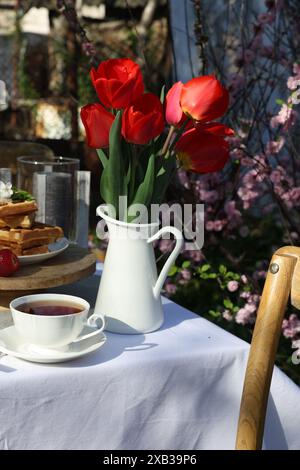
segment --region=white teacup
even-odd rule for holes
[[[93,332],[80,336],[80,340],[92,337],[102,331],[105,326],[105,321],[103,316],[99,315],[93,315],[88,318],[88,314],[90,307],[89,303],[83,299],[75,296],[60,294],[35,294],[16,298],[10,303],[10,307],[15,327],[19,334],[27,341],[32,344],[40,347],[53,349],[66,347],[70,343],[76,340],[85,326],[94,328]],[[17,309],[22,305],[37,302],[48,302],[50,301],[60,306],[66,303],[74,305],[74,307],[82,307],[82,311],[73,314],[59,315],[40,315],[23,312]],[[101,324],[99,325],[99,319]]]

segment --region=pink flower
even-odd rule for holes
[[[296,90],[300,85],[300,76],[292,76],[288,78],[287,83],[287,87],[291,90]]]
[[[255,320],[254,319],[252,313],[247,310],[248,309],[242,308],[237,312],[235,319],[236,323],[244,325],[249,324],[253,324]]]
[[[293,72],[295,75],[299,75],[300,77],[300,64],[296,63],[294,63],[293,66]]]
[[[244,299],[249,299],[251,297],[251,293],[247,291],[244,291],[240,293],[240,297]]]
[[[204,258],[202,253],[201,250],[189,250],[187,254],[188,258],[195,263],[200,263]]]
[[[296,314],[291,314],[288,319],[284,319],[283,322],[282,327],[283,335],[287,338],[295,338],[300,332],[300,320]]]
[[[283,136],[279,136],[281,137],[276,141],[269,141],[266,146],[266,153],[267,155],[271,155],[278,154],[284,145],[285,143],[285,139]]]
[[[289,208],[299,205],[300,201],[300,189],[299,187],[295,187],[291,189],[291,190],[283,192],[281,197],[285,202]]]
[[[215,221],[208,221],[206,224],[206,230],[209,231],[221,231],[226,223],[226,221],[224,220],[217,220]]]
[[[203,189],[199,191],[200,200],[208,204],[212,204],[217,201],[219,200],[219,195],[218,191],[214,190],[209,191]]]
[[[181,271],[181,275],[184,280],[189,281],[191,278],[191,272],[189,270],[185,269],[184,269]]]
[[[174,295],[175,294],[177,289],[176,285],[170,282],[167,282],[165,285],[165,289],[166,293],[170,295]]]
[[[179,170],[178,168],[177,175],[180,182],[185,188],[190,189],[190,180],[186,171],[181,168]]]
[[[241,161],[242,165],[246,167],[253,167],[254,163],[254,160],[252,158],[248,157],[243,157]]]
[[[170,252],[173,248],[174,244],[174,241],[171,239],[162,239],[159,243],[159,248],[162,253],[166,253]]]
[[[231,280],[233,281],[229,281],[227,285],[227,289],[231,292],[235,292],[239,287],[239,283],[237,281]]]
[[[248,282],[248,281],[247,277],[243,274],[241,277],[241,282],[242,280],[243,284],[247,284]]]
[[[236,315],[235,320],[237,323],[245,325],[246,324],[253,324],[255,321],[257,308],[260,300],[260,296],[256,294],[252,294],[248,292],[242,292],[240,295],[241,298],[245,298],[246,299],[246,303],[243,308],[242,308],[238,311]]]
[[[241,212],[240,211],[236,209],[236,202],[234,201],[227,201],[225,204],[224,209],[227,216],[228,216],[230,229],[231,228],[233,228],[241,224],[242,220]]]
[[[250,313],[251,314],[255,313],[257,309],[257,305],[255,303],[251,302],[247,303],[246,303],[244,307],[246,311]]]
[[[244,209],[248,209],[251,205],[252,202],[256,199],[259,194],[257,191],[251,191],[253,190],[246,188],[248,187],[240,187],[237,193],[243,203],[243,207]]]
[[[300,103],[300,87],[294,91],[289,99],[289,101],[292,105],[296,105]],[[300,85],[300,79],[299,81],[299,87]]]
[[[233,317],[233,316],[230,312],[229,310],[224,310],[224,312],[222,314],[223,318],[228,321],[232,321]]]
[[[298,115],[297,112],[290,107],[285,104],[283,104],[277,116],[272,117],[271,122],[271,127],[275,128],[279,125],[283,125],[284,126],[283,130],[286,131],[295,124]]]

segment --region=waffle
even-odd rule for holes
[[[0,244],[3,242],[11,244],[20,244],[26,241],[33,241],[33,240],[41,242],[41,245],[45,239],[49,238],[54,241],[59,238],[63,236],[63,231],[60,227],[47,225],[35,222],[31,229],[25,229],[21,228],[15,229],[4,228],[0,229]],[[39,243],[36,243],[37,246]]]
[[[0,244],[0,249],[9,249],[17,256],[22,256],[40,254],[48,253],[49,251],[48,245],[41,245],[28,248],[23,248],[18,244],[13,244],[8,246]]]
[[[13,248],[17,249],[18,248],[23,249],[27,249],[38,246],[43,245],[48,245],[55,242],[57,238],[53,237],[45,237],[45,238],[26,240],[19,243],[15,243],[4,241],[0,241],[0,245],[6,248]]]
[[[6,228],[4,227],[15,228],[31,228],[35,218],[35,212],[30,212],[32,213],[24,214],[9,215],[1,217],[0,218],[0,228]]]
[[[34,212],[38,209],[37,205],[35,201],[25,201],[23,202],[11,202],[0,205],[0,218],[7,216],[12,216],[18,214],[27,214],[33,212]]]

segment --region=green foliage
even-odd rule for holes
[[[152,199],[152,203],[157,203],[158,204],[162,202],[164,198],[166,191],[172,175],[175,171],[176,167],[175,159],[173,158],[168,153],[164,156],[159,156],[158,159],[157,170],[154,187],[153,195]]]
[[[96,149],[97,153],[103,167],[104,169],[108,161],[108,159],[105,153],[102,149]]]
[[[146,173],[144,179],[137,189],[137,190],[133,199],[132,204],[142,204],[148,206],[151,202],[153,191],[154,182],[155,174],[155,155],[152,154],[149,159],[147,168]]]
[[[11,197],[12,201],[15,202],[33,201],[34,199],[34,198],[31,194],[24,190],[19,189],[15,187],[12,188],[13,192],[13,193]]]
[[[120,132],[122,115],[119,110],[110,131],[109,142],[109,158],[103,170],[100,183],[100,189],[101,195],[106,203],[110,204],[115,208],[117,217],[119,216],[118,212],[119,196],[126,196],[127,192],[125,173],[121,149],[121,136]]]

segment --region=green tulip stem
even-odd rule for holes
[[[176,136],[173,141],[169,148],[170,153],[172,152],[176,144],[181,136],[185,131],[185,129],[190,120],[188,117],[184,122],[180,128],[181,129],[176,129]]]
[[[172,138],[175,131],[175,128],[176,127],[172,126],[170,128],[166,139],[161,152],[161,155],[165,155],[167,152]]]
[[[138,163],[138,158],[136,149],[135,145],[130,145],[131,163],[131,170],[129,186],[129,198],[130,204],[132,200],[134,195],[136,175],[136,171]]]

